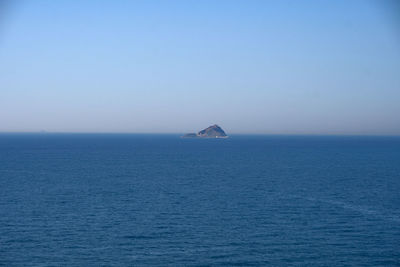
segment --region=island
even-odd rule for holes
[[[205,129],[200,131],[196,134],[197,133],[189,133],[182,136],[182,138],[228,138],[228,136],[224,131],[222,128],[215,124]]]

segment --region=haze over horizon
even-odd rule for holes
[[[399,5],[392,1],[210,1],[39,1],[9,1],[0,6],[0,83],[0,132],[110,132],[133,133],[181,133],[198,131],[216,123],[229,134],[242,133],[269,134],[331,134],[400,135],[400,24]]]

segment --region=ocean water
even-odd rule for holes
[[[254,136],[233,136],[228,139],[182,139],[177,135],[81,134],[0,134],[0,265],[11,266],[223,266],[400,266],[400,137]]]

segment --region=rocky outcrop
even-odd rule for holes
[[[215,124],[205,129],[200,131],[196,134],[197,133],[188,133],[181,137],[186,138],[226,138],[228,137],[222,128]]]

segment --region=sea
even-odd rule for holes
[[[4,134],[0,135],[0,266],[400,266],[400,137],[352,136],[315,136],[233,135],[227,139],[183,139],[175,134],[22,134]]]

